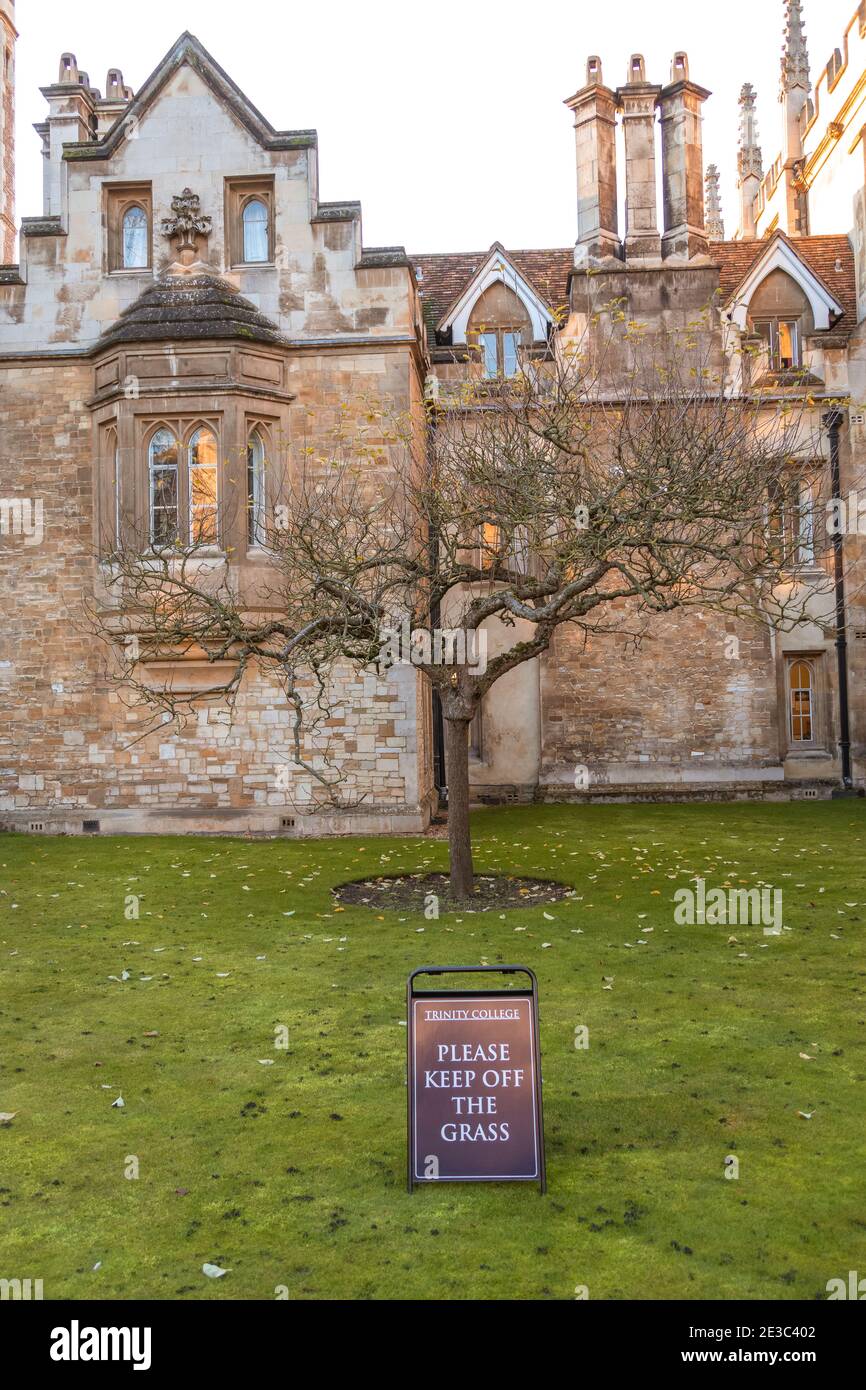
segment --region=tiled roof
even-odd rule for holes
[[[833,331],[849,334],[857,323],[854,257],[848,238],[843,233],[808,237],[785,238],[843,307],[844,313]],[[416,254],[410,257],[420,277],[425,319],[430,334],[445,315],[490,254],[489,250],[473,253]],[[568,275],[573,266],[573,246],[561,249],[507,251],[508,257],[553,310],[562,311],[568,304]],[[719,290],[722,305],[729,300],[757,258],[767,249],[767,239],[710,243],[710,257],[719,267]]]
[[[420,288],[423,299],[425,320],[431,333],[490,255],[489,249],[474,253],[418,254],[410,257],[420,273]],[[554,311],[562,311],[568,304],[568,275],[573,266],[574,247],[564,249],[507,251],[508,256],[520,273]]]
[[[851,333],[857,324],[856,283],[853,251],[846,234],[784,238],[794,251],[821,280],[828,290],[842,306],[844,313],[833,331]],[[711,243],[709,252],[720,268],[720,298],[722,305],[730,299],[756,260],[767,250],[768,239]]]

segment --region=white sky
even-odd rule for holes
[[[561,102],[584,84],[586,56],[600,54],[607,86],[624,82],[630,53],[644,52],[649,81],[666,83],[675,49],[689,54],[691,78],[714,92],[704,108],[704,159],[720,166],[726,236],[736,228],[737,95],[746,79],[756,87],[765,169],[780,148],[780,115],[777,101],[784,0],[495,0],[433,0],[421,5],[410,0],[304,0],[149,0],[129,5],[121,0],[17,0],[17,216],[42,213],[40,141],[31,127],[47,110],[38,88],[56,81],[60,53],[69,49],[104,94],[107,68],[118,65],[136,91],[183,30],[191,30],[276,128],[315,127],[319,132],[320,195],[323,200],[361,198],[366,246],[404,244],[410,252],[483,250],[497,238],[513,249],[570,245],[577,235],[572,117]],[[856,8],[855,0],[804,0],[806,31],[813,80],[826,63]]]

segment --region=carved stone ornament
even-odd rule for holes
[[[185,264],[195,259],[197,252],[196,242],[198,237],[206,237],[210,235],[212,224],[211,216],[200,213],[200,198],[187,186],[181,194],[174,197],[171,204],[173,216],[162,220],[161,226],[162,234],[171,239],[179,238],[178,251],[180,260]]]

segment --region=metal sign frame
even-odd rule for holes
[[[543,1123],[541,1063],[538,1006],[538,986],[535,974],[529,967],[513,964],[490,966],[421,966],[412,971],[407,980],[407,1190],[411,1194],[417,1184],[424,1183],[496,1181],[539,1182],[539,1190],[542,1195],[547,1189]],[[415,1134],[415,1081],[413,1065],[414,1041],[414,1000],[426,998],[441,998],[441,991],[415,989],[415,979],[420,976],[440,976],[454,974],[487,974],[506,975],[523,974],[529,978],[530,988],[521,990],[456,990],[446,992],[449,998],[459,999],[489,994],[491,998],[507,1000],[517,998],[529,998],[532,1017],[532,1055],[534,1075],[535,1134],[539,1158],[538,1177],[503,1177],[417,1178],[412,1171]]]

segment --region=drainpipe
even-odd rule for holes
[[[843,555],[843,531],[840,527],[833,534],[835,604],[835,643],[837,659],[839,700],[839,746],[841,755],[842,795],[853,788],[851,768],[846,612]],[[822,421],[828,432],[830,452],[832,498],[841,499],[839,431],[843,421],[843,412],[836,407],[824,413]]]
[[[440,810],[447,806],[448,795],[447,788],[447,778],[445,769],[444,720],[439,692],[434,686],[432,693],[432,736],[433,772]],[[431,528],[429,539],[429,551],[431,563],[431,570],[435,573],[437,568],[440,542],[438,532],[435,528]],[[435,629],[440,625],[441,609],[438,601],[431,606],[430,617],[431,627]],[[437,428],[435,406],[431,401],[428,405],[428,426],[431,431]]]

